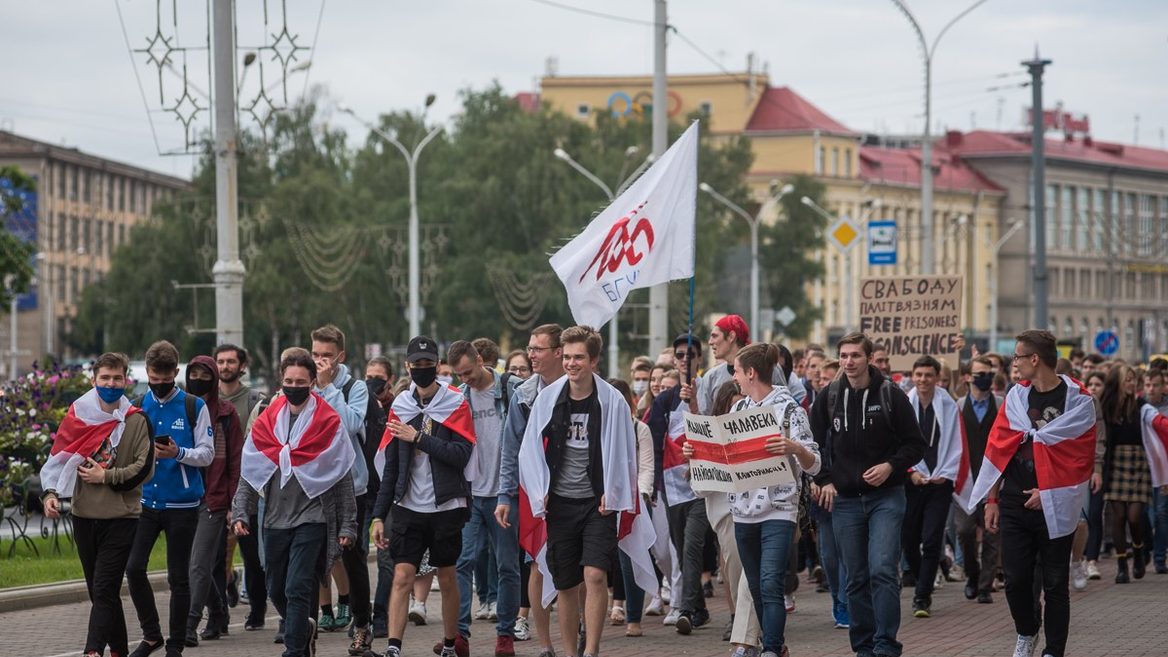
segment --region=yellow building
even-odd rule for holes
[[[858,325],[858,309],[848,315],[848,285],[857,285],[861,277],[921,272],[920,148],[890,148],[864,145],[864,136],[837,121],[788,87],[771,87],[768,74],[750,71],[731,75],[675,75],[669,77],[669,116],[676,121],[696,110],[706,115],[705,128],[714,136],[744,135],[750,139],[755,159],[747,181],[761,204],[775,181],[797,174],[815,175],[826,187],[825,204],[829,214],[850,217],[860,230],[859,242],[845,256],[830,242],[818,256],[826,262],[824,281],[809,285],[809,298],[823,309],[823,320],[814,327],[811,341],[824,342]],[[989,334],[997,266],[994,248],[1002,226],[1011,218],[1002,217],[1004,191],[954,156],[934,154],[934,194],[935,273],[965,275],[964,322],[967,331],[980,338]],[[652,109],[651,76],[551,76],[542,79],[538,100],[563,113],[586,121],[604,111],[626,114]],[[869,220],[895,220],[898,229],[899,249],[897,265],[868,265],[863,226]]]

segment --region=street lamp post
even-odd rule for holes
[[[930,46],[919,23],[903,0],[891,0],[909,21],[920,43],[924,64],[925,102],[924,128],[922,138],[921,161],[921,208],[922,230],[921,273],[928,276],[934,273],[933,191],[931,128],[931,68],[936,49],[941,38],[954,24],[987,0],[978,0],[950,20],[940,31]]]
[[[1023,227],[1023,222],[1016,219],[1010,219],[1009,223],[1010,227],[1008,231],[999,238],[997,242],[989,245],[992,251],[996,270],[990,278],[990,293],[991,299],[990,338],[989,351],[996,351],[998,338],[998,310],[999,306],[997,281],[1001,271],[998,266],[1000,249],[1015,233]]]
[[[750,329],[756,340],[761,339],[762,333],[762,328],[759,323],[760,287],[760,278],[758,252],[758,230],[762,215],[768,203],[777,202],[784,196],[794,190],[793,185],[788,184],[783,186],[761,206],[755,216],[752,216],[739,206],[703,181],[699,186],[700,190],[706,193],[744,219],[750,227],[751,251],[750,296]]]
[[[440,125],[434,126],[412,150],[407,149],[395,136],[360,118],[349,106],[339,106],[338,110],[351,116],[371,131],[398,149],[406,161],[409,175],[409,195],[410,211],[408,229],[409,253],[408,276],[408,307],[407,311],[410,338],[420,335],[420,248],[419,221],[417,209],[417,164],[421,152],[430,141],[444,128]],[[426,100],[426,108],[434,102],[434,95],[430,94]]]
[[[616,193],[601,179],[575,160],[563,148],[555,148],[554,156],[563,161],[601,189],[610,203],[614,202],[616,198],[626,187],[653,159],[652,155],[646,160],[625,179],[624,173],[631,158],[639,152],[639,148],[634,145],[625,149],[625,159],[620,174]],[[616,377],[619,370],[619,344],[618,313],[614,313],[608,324],[608,368],[609,376]]]

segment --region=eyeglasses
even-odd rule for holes
[[[1032,356],[1036,355],[1036,353],[1030,353],[1024,354],[1014,353],[1012,358],[1016,361],[1021,359],[1028,358]]]
[[[697,353],[692,351],[678,351],[673,354],[677,360],[681,360],[692,359],[697,357]]]
[[[513,366],[508,369],[508,371],[513,374],[523,374],[529,372],[530,368],[526,366]]]
[[[529,345],[526,349],[528,353],[540,353],[544,351],[548,351],[553,348],[547,347],[541,347],[537,346]]]

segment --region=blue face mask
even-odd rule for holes
[[[118,401],[124,394],[124,389],[119,387],[96,387],[99,397],[108,404],[112,404]]]

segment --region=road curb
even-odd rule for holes
[[[0,613],[28,609],[89,601],[85,580],[72,580],[53,584],[16,587],[0,590]],[[147,574],[149,581],[155,588],[166,583],[166,571],[156,571]],[[123,578],[122,595],[128,597],[128,589]]]

